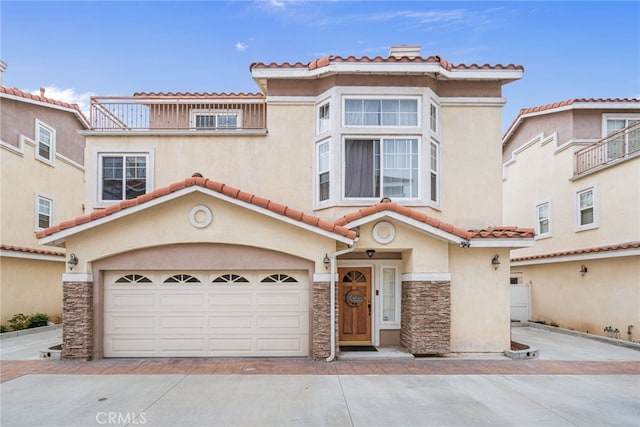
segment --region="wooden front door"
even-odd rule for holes
[[[359,268],[339,268],[339,340],[341,344],[371,344],[371,268]]]

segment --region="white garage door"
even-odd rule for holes
[[[104,357],[191,357],[307,356],[309,344],[309,297],[307,272],[281,272],[109,272],[105,275],[104,298]]]

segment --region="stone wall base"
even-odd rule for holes
[[[450,352],[451,334],[451,305],[450,282],[446,281],[403,281],[402,286],[401,314],[402,318],[400,335],[401,343],[411,354],[442,354]]]
[[[89,282],[63,282],[63,341],[61,358],[69,360],[91,360],[93,356],[94,338],[93,290],[93,283]]]

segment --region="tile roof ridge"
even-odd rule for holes
[[[511,258],[511,261],[522,261],[540,259],[551,258],[565,256],[577,255],[621,250],[634,249],[640,248],[640,241],[632,241],[623,243],[593,247],[561,251],[542,254]]]
[[[19,97],[30,99],[63,107],[76,110],[82,114],[78,105],[57,100],[39,95],[36,95],[22,90],[17,88],[11,88],[4,86],[0,86],[0,92]]]
[[[244,192],[227,184],[209,179],[196,172],[190,177],[156,189],[133,199],[127,199],[103,209],[96,209],[89,213],[60,223],[39,231],[35,234],[37,238],[43,238],[63,230],[94,221],[135,206],[139,206],[150,201],[190,187],[197,186],[211,190],[226,196],[270,211],[274,213],[293,220],[315,226],[326,231],[335,233],[351,239],[356,239],[356,232],[334,222],[325,221],[313,215],[306,214],[301,211],[251,193]]]
[[[263,93],[255,92],[229,92],[231,93],[223,92],[150,92],[135,92],[132,97],[139,98],[158,98],[169,97],[176,98],[174,97],[191,98],[263,98],[265,97]]]

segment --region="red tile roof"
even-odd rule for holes
[[[177,92],[136,92],[133,96],[137,98],[192,98],[221,99],[263,99],[266,97],[261,93],[221,93]]]
[[[511,260],[512,262],[533,260],[550,258],[598,253],[605,252],[640,248],[640,241],[596,247],[580,249],[544,254],[521,257],[513,258]]]
[[[67,229],[99,219],[158,198],[188,187],[197,186],[202,187],[241,201],[263,208],[282,216],[352,239],[356,239],[356,232],[332,222],[325,221],[319,218],[289,207],[238,189],[200,176],[193,176],[186,179],[155,190],[134,199],[126,200],[103,209],[95,210],[88,214],[69,220],[39,231],[35,234],[37,238],[43,238],[63,230]]]
[[[331,63],[343,62],[358,63],[436,63],[448,71],[455,70],[524,70],[524,66],[511,64],[507,65],[471,64],[472,65],[460,64],[454,65],[438,55],[430,56],[426,58],[405,56],[399,57],[392,56],[386,57],[377,56],[373,58],[366,56],[360,57],[350,56],[346,57],[329,55],[325,57],[316,59],[306,64],[299,62],[292,64],[287,62],[281,63],[271,63],[267,64],[260,62],[251,64],[250,70],[257,69],[279,69],[304,68],[311,70],[327,66]]]
[[[16,252],[29,253],[41,255],[57,256],[61,257],[65,257],[65,254],[63,252],[59,252],[46,250],[29,248],[12,246],[10,245],[0,244],[0,250],[14,251]]]
[[[334,223],[344,226],[352,222],[383,211],[392,211],[407,217],[426,224],[466,240],[482,238],[534,238],[534,230],[531,228],[521,228],[513,226],[489,227],[485,229],[467,230],[463,229],[442,221],[410,208],[388,201],[383,201],[372,206],[355,211],[340,218]]]
[[[15,96],[34,100],[76,110],[81,114],[82,114],[78,105],[64,102],[29,93],[16,88],[11,88],[0,86],[0,92]]]
[[[508,135],[520,120],[522,116],[533,113],[542,112],[577,104],[602,103],[636,103],[640,104],[640,98],[578,98],[574,99],[570,99],[558,102],[535,107],[525,108],[521,109],[516,118],[512,122],[505,133],[505,136]]]

